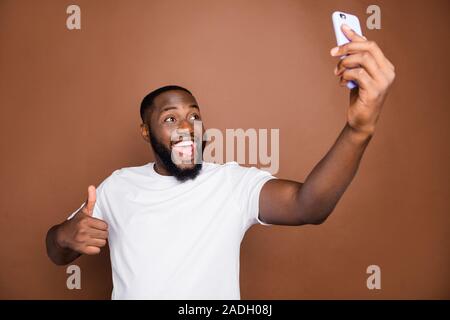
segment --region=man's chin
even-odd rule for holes
[[[199,174],[202,167],[202,163],[197,164],[193,163],[188,163],[190,164],[173,164],[176,169],[171,172],[176,179],[182,182],[186,181],[190,179],[195,179],[198,175]]]
[[[183,171],[188,170],[186,171],[193,170],[196,166],[196,164],[194,163],[183,163],[179,164],[175,164],[175,166],[179,169],[177,170]]]

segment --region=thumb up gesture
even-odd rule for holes
[[[100,253],[102,247],[106,246],[108,235],[108,226],[106,222],[102,220],[92,217],[96,201],[96,190],[94,186],[88,186],[88,196],[85,204],[75,215],[72,219],[65,221],[58,230],[56,237],[56,240],[59,246],[63,248],[68,248],[82,254],[94,255]]]

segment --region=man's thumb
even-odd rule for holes
[[[96,200],[96,190],[95,186],[92,186],[92,185],[88,187],[88,198],[86,203],[86,207],[89,215],[92,216],[93,214],[95,204]]]

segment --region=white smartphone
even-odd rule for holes
[[[349,42],[350,42],[344,34],[341,29],[341,24],[345,24],[355,31],[359,35],[363,37],[359,20],[357,16],[342,12],[338,11],[334,11],[332,15],[332,19],[337,45],[340,46]],[[355,81],[351,81],[347,83],[347,88],[352,89],[358,86]],[[344,55],[341,59],[345,57]]]

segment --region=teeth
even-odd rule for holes
[[[193,143],[193,141],[182,141],[178,143],[173,146],[180,147],[191,146]]]

